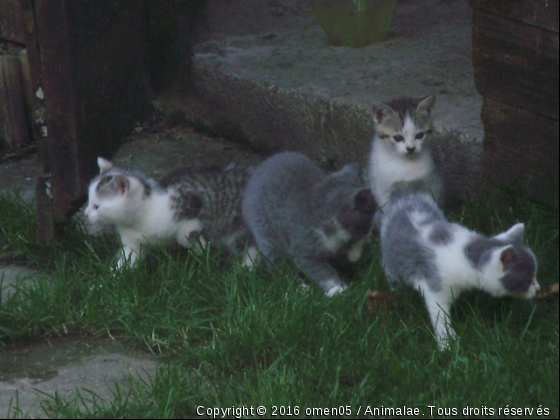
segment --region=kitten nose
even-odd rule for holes
[[[411,153],[415,151],[416,149],[417,148],[413,146],[411,147],[407,146],[406,148],[409,153]]]

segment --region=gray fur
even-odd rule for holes
[[[435,96],[431,95],[423,98],[419,98],[403,97],[392,100],[386,103],[378,102],[373,104],[373,109],[375,121],[380,123],[389,118],[398,118],[394,123],[402,125],[407,115],[411,117],[415,124],[421,127],[425,127],[429,131],[432,125],[432,114],[435,104]],[[424,106],[419,107],[420,103],[425,103]]]
[[[521,294],[527,291],[536,272],[536,260],[531,251],[524,247],[520,246],[513,246],[513,254],[506,261],[502,254],[502,260],[504,264],[509,270],[501,280],[503,286],[510,294]]]
[[[437,222],[433,224],[432,230],[430,234],[430,240],[433,244],[438,245],[447,245],[451,243],[453,239],[452,231],[449,227],[447,223]]]
[[[486,237],[482,235],[477,235],[474,240],[465,247],[464,251],[467,258],[474,268],[481,268],[487,264],[491,257],[491,254],[487,251],[504,245],[504,243],[495,239]]]
[[[510,238],[510,240],[501,240],[494,238],[489,238],[478,234],[475,239],[465,247],[464,251],[467,258],[472,266],[480,270],[489,262],[492,256],[492,252],[509,245],[511,247],[502,254],[502,261],[505,267],[509,270],[501,279],[501,283],[506,291],[512,294],[524,293],[530,286],[535,274],[537,268],[536,260],[534,255],[531,250],[523,245],[519,237]]]
[[[156,181],[148,177],[141,172],[113,166],[111,170],[103,172],[91,181],[91,183],[99,182],[97,186],[97,191],[100,196],[111,197],[119,193],[121,189],[121,183],[126,181],[126,177],[134,177],[139,180],[143,186],[144,192],[144,197],[149,197],[154,189],[160,189],[160,187]]]
[[[245,248],[250,239],[250,234],[242,219],[241,210],[241,203],[243,191],[252,171],[252,168],[231,165],[225,168],[219,167],[185,168],[174,173],[162,180],[161,186],[171,193],[171,201],[176,220],[183,218],[199,218],[205,228],[201,233],[204,238],[210,242],[215,241],[237,252]]]
[[[331,287],[344,287],[344,283],[327,261],[331,257],[348,248],[368,234],[376,207],[372,194],[362,183],[358,165],[348,165],[338,172],[327,175],[313,162],[302,154],[294,153],[280,153],[269,158],[256,169],[248,182],[244,195],[242,209],[244,218],[252,233],[260,251],[266,259],[272,262],[288,257],[327,293]]]
[[[434,251],[421,237],[411,218],[413,213],[424,215],[421,225],[437,224],[441,227],[446,220],[443,214],[434,203],[427,200],[416,200],[417,194],[399,195],[390,203],[390,207],[383,218],[381,234],[382,244],[383,263],[389,277],[396,281],[402,281],[414,287],[417,279],[425,279],[432,291],[437,291],[441,289],[441,279],[435,261]]]

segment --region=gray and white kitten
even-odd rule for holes
[[[328,262],[329,258],[344,250],[349,258],[353,263],[361,257],[363,244],[370,229],[373,215],[377,207],[370,190],[364,187],[361,178],[358,164],[347,165],[338,172],[327,175],[311,160],[302,154],[288,152],[275,155],[267,159],[254,171],[246,187],[242,205],[243,216],[253,235],[259,250],[266,259],[272,262],[288,257],[330,297],[342,291],[347,287],[338,274]]]
[[[484,291],[495,297],[513,296],[525,299],[532,299],[541,288],[536,280],[537,262],[531,250],[523,244],[524,226],[521,222],[507,231],[492,237],[487,237],[469,230],[461,225],[447,222],[442,212],[429,194],[415,192],[407,194],[394,194],[382,218],[381,238],[384,267],[390,280],[404,282],[423,294],[440,349],[447,347],[449,339],[456,336],[450,325],[449,315],[453,301],[464,291],[475,289]]]
[[[242,252],[250,239],[250,234],[242,219],[241,212],[242,191],[252,171],[248,168],[231,166],[225,168],[215,167],[184,169],[170,175],[160,183],[139,172],[116,167],[106,159],[98,158],[100,173],[89,185],[89,202],[84,214],[90,222],[114,226],[119,233],[123,248],[116,268],[120,268],[128,261],[133,265],[141,253],[141,247],[145,244],[163,244],[176,242],[188,248],[196,244],[205,247],[208,241],[235,253]],[[246,258],[245,263],[251,265],[251,260]]]
[[[420,190],[431,193],[437,202],[441,204],[443,200],[443,183],[435,167],[429,144],[433,121],[432,115],[436,100],[435,94],[422,99],[404,98],[397,99],[387,103],[374,103],[373,108],[375,131],[369,162],[369,179],[373,194],[378,203],[381,207],[388,203],[392,192],[399,185],[409,184]]]

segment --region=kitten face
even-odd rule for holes
[[[496,296],[513,296],[524,299],[532,299],[540,290],[540,286],[536,278],[537,264],[534,254],[522,244],[524,229],[523,224],[517,224],[508,231],[498,235],[491,239],[499,245],[487,251],[482,256],[482,260],[489,261],[483,266],[482,273],[483,278],[488,279],[499,279],[497,286],[493,292]]]
[[[406,156],[414,156],[421,153],[424,143],[432,130],[432,113],[436,99],[435,95],[431,95],[421,100],[417,100],[409,98],[404,98],[395,100],[388,103],[377,103],[373,105],[374,117],[374,122],[377,136],[388,144],[392,146],[396,153]]]
[[[98,163],[100,170],[100,175],[91,182],[88,192],[88,205],[85,211],[85,216],[91,223],[110,224],[122,224],[126,222],[134,212],[138,197],[144,196],[144,188],[142,182],[134,176],[128,176],[119,173],[119,170],[114,167],[112,163],[102,158],[98,158]]]
[[[126,194],[130,187],[131,182],[127,177],[107,175],[100,178],[89,186],[89,201],[85,213],[86,218],[93,223],[100,223],[104,224],[117,223],[124,219],[127,209],[127,205]]]

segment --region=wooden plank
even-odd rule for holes
[[[48,146],[48,159],[51,171],[51,194],[53,202],[54,216],[54,223],[62,223],[68,220],[71,215],[77,208],[76,200],[80,198],[81,190],[79,175],[77,147],[79,110],[77,97],[75,64],[73,60],[73,47],[70,33],[68,29],[68,17],[67,13],[69,0],[36,0],[35,5],[37,28],[39,35],[41,63],[41,70],[44,95],[47,108]]]
[[[0,56],[0,148],[7,148],[12,149],[22,147],[31,142],[31,133],[29,125],[28,114],[26,105],[24,84],[22,74],[22,66],[19,58],[12,56]]]
[[[29,74],[30,86],[29,85],[31,103],[30,107],[32,123],[31,127],[33,135],[38,152],[38,157],[44,173],[50,173],[50,163],[48,159],[48,149],[46,121],[46,112],[44,102],[44,92],[42,87],[41,60],[39,48],[39,39],[35,14],[35,0],[19,0],[24,31],[28,69],[24,68],[24,72],[28,70]]]
[[[33,107],[34,103],[34,97],[32,88],[33,86],[31,71],[27,50],[23,48],[18,55],[21,65],[22,82],[23,84],[25,99],[25,104],[28,111],[29,117],[29,121],[30,127],[33,123],[31,116],[31,111]]]
[[[514,106],[518,106],[544,116],[558,120],[559,106],[559,44],[558,33],[526,25],[475,9],[473,15],[473,62],[477,88],[482,95]]]
[[[20,6],[18,0],[0,0],[0,40],[4,40],[20,44],[25,44],[25,37],[22,20]]]
[[[559,31],[559,0],[470,0],[470,4],[474,8],[521,22],[557,32]]]
[[[491,99],[485,99],[481,115],[485,128],[486,134],[484,144],[485,155],[484,162],[485,179],[501,186],[521,186],[522,182],[529,181],[536,194],[557,191],[559,172],[559,121],[540,116],[526,110],[498,102]]]

